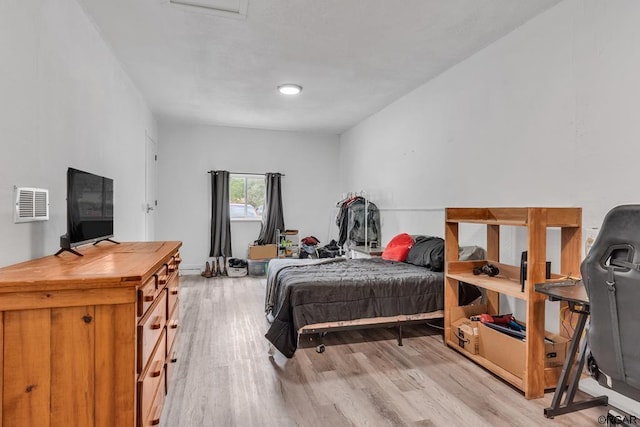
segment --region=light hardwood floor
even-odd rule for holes
[[[420,325],[405,330],[404,346],[398,346],[393,329],[371,329],[328,334],[325,340],[326,352],[317,354],[313,343],[305,342],[290,360],[277,353],[270,358],[268,343],[264,337],[268,324],[264,315],[264,278],[203,278],[199,276],[183,276],[181,280],[179,356],[162,419],[163,427],[214,426],[465,426],[541,426],[545,425],[598,426],[598,417],[607,414],[604,407],[590,409],[549,420],[544,417],[543,408],[549,405],[553,394],[549,393],[542,399],[527,401],[520,392],[444,345],[440,331]]]

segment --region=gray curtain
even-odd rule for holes
[[[222,256],[227,257],[231,256],[230,210],[229,203],[229,177],[230,173],[227,171],[211,171],[212,194],[211,227],[211,239],[210,252],[209,256],[214,257],[218,257]]]
[[[278,173],[265,173],[266,187],[266,193],[265,208],[262,215],[262,227],[258,238],[255,242],[256,245],[272,244],[277,243],[277,230],[284,230],[284,222],[281,191],[281,180],[282,174]]]

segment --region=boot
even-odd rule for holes
[[[220,275],[225,276],[227,276],[226,263],[226,258],[224,257],[222,257],[220,263]]]
[[[218,271],[217,264],[217,258],[213,258],[212,263],[212,267],[209,278],[210,277],[216,277],[218,274],[217,269]]]
[[[211,268],[209,262],[207,261],[205,265],[205,271],[201,273],[201,277],[202,276],[206,278],[210,278],[211,276]]]

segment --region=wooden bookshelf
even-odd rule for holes
[[[490,314],[500,314],[499,295],[503,294],[525,301],[527,335],[525,355],[525,369],[522,379],[480,355],[473,355],[465,351],[460,352],[524,392],[526,399],[543,397],[545,389],[554,388],[561,371],[558,367],[545,367],[544,335],[545,297],[535,292],[534,284],[546,281],[546,268],[547,228],[561,228],[561,251],[560,274],[553,277],[579,273],[581,253],[582,215],[581,208],[547,208],[543,207],[483,208],[446,208],[445,220],[445,341],[452,349],[461,350],[457,344],[451,341],[451,308],[458,305],[458,285],[460,281],[472,284],[486,290],[487,310]],[[500,262],[500,226],[518,226],[527,228],[528,267],[524,290],[520,283],[520,266],[508,265]],[[487,261],[458,261],[460,223],[486,224],[487,242]],[[473,274],[473,269],[486,263],[490,262],[499,268],[500,274],[494,277]]]

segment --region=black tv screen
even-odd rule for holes
[[[75,246],[86,243],[93,242],[113,237],[113,179],[107,178],[72,168],[68,168],[67,175],[67,231],[70,244]]]

